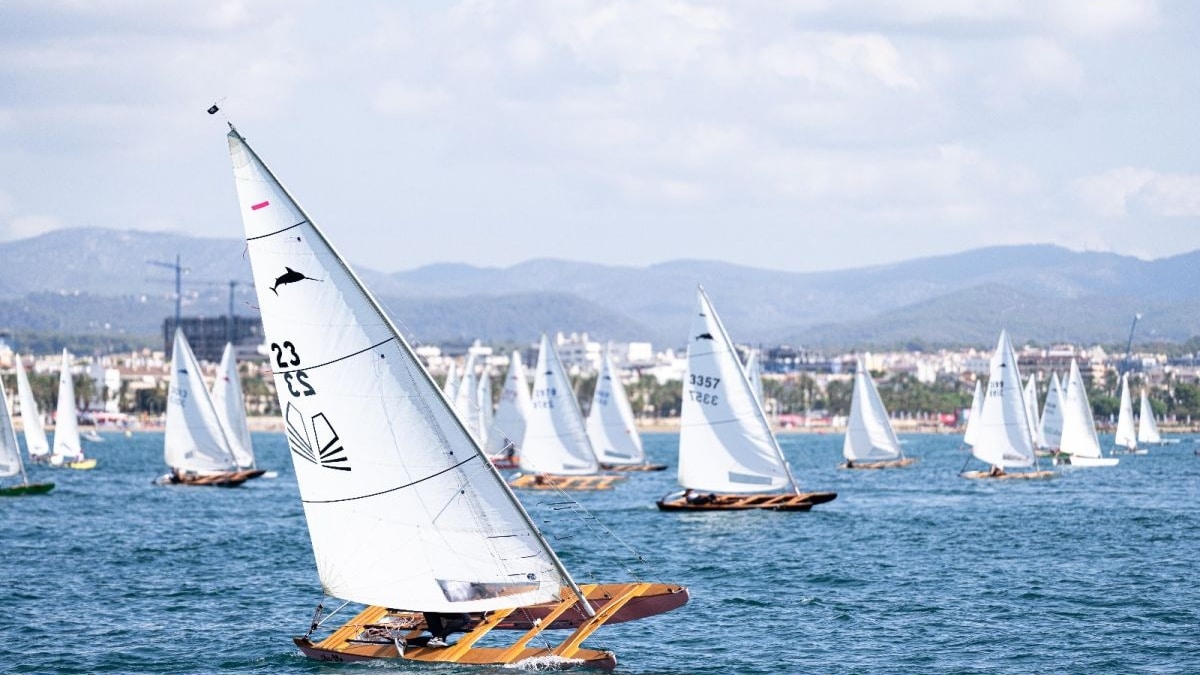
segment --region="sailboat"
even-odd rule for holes
[[[15,357],[16,364],[17,384],[23,430],[26,443],[26,449],[31,460],[35,462],[48,462],[51,451],[50,445],[45,432],[42,419],[29,381],[20,356]]]
[[[9,478],[20,475],[21,483],[14,485],[0,485],[0,496],[17,496],[46,493],[53,489],[54,483],[30,483],[25,471],[8,404],[7,394],[4,389],[3,382],[0,380],[0,478]]]
[[[1037,454],[1041,456],[1050,456],[1058,453],[1060,445],[1063,426],[1063,407],[1064,395],[1057,373],[1052,373],[1041,415],[1039,421],[1039,431],[1040,449]]]
[[[226,430],[220,422],[219,415],[203,379],[200,367],[181,329],[175,328],[164,432],[164,460],[172,472],[155,480],[160,484],[177,484],[201,486],[234,487],[246,481],[248,472],[239,471]],[[286,389],[290,383],[293,391],[304,383],[301,378],[288,383],[279,383]]]
[[[477,440],[482,447],[486,448],[493,423],[493,394],[491,377],[485,364],[478,378],[478,384],[475,390],[475,412],[476,418],[475,425],[479,432]]]
[[[1054,472],[1038,470],[1017,361],[1006,330],[1002,329],[996,350],[991,359],[987,387],[977,421],[972,420],[973,439],[972,456],[990,465],[990,470],[963,472],[961,476],[969,478],[1022,479],[1047,478],[1054,476]],[[1032,467],[1031,471],[1011,472],[1007,469]]]
[[[492,463],[499,469],[513,469],[518,467],[517,457],[519,450],[519,445],[523,439],[528,418],[532,407],[528,383],[520,352],[515,349],[511,354],[509,368],[488,436],[487,452]]]
[[[850,469],[877,469],[908,466],[915,463],[916,459],[904,455],[876,386],[860,358],[857,362],[847,430],[843,445],[843,454],[846,460],[840,467]]]
[[[310,658],[336,662],[387,658],[482,665],[540,664],[612,668],[617,660],[613,652],[583,647],[582,642],[603,624],[641,618],[677,608],[688,601],[687,587],[649,583],[578,585],[400,333],[368,289],[232,126],[229,141],[240,207],[267,340],[284,351],[273,373],[289,430],[288,440],[323,593],[368,607],[320,640],[313,635],[323,622],[319,605],[309,632],[293,641]],[[547,628],[572,630],[559,644],[545,644]],[[449,620],[466,633],[447,646],[446,626]],[[497,647],[496,628],[523,631]],[[292,396],[286,381],[306,384]],[[422,637],[427,627],[439,634]],[[476,646],[486,636],[489,646]]]
[[[1035,452],[1045,444],[1040,435],[1040,421],[1038,411],[1037,384],[1036,373],[1031,373],[1023,390],[1023,394],[1031,437]]]
[[[1100,444],[1095,428],[1092,411],[1077,363],[1072,360],[1065,393],[1063,420],[1063,428],[1058,461],[1072,466],[1089,467],[1115,466],[1120,460],[1114,457],[1106,458],[1102,456]]]
[[[665,511],[766,509],[785,511],[805,511],[836,498],[833,492],[806,493],[801,492],[769,427],[761,404],[754,393],[733,344],[702,287],[697,287],[697,311],[693,317],[689,337],[680,421],[678,483],[685,490],[666,495],[656,503]]]
[[[1149,400],[1145,389],[1143,388],[1140,395],[1139,417],[1137,437],[1138,442],[1147,445],[1159,445],[1165,442],[1162,438],[1155,420],[1153,410]]]
[[[974,444],[976,433],[975,429],[977,425],[982,409],[983,402],[982,383],[982,379],[976,379],[975,384],[971,407],[968,416],[964,431],[963,441],[965,445],[970,446]]]
[[[1138,454],[1147,454],[1146,450],[1137,448],[1138,440],[1133,419],[1133,413],[1132,402],[1128,384],[1128,373],[1121,375],[1121,393],[1117,424],[1114,437],[1114,446],[1113,453]]]
[[[83,451],[79,430],[73,379],[70,372],[70,364],[68,352],[64,348],[62,356],[62,366],[60,374],[53,446],[50,461],[51,466],[85,470],[94,468],[98,462],[95,458],[85,458]]]
[[[245,402],[236,360],[233,344],[228,342],[224,349],[218,370],[211,389],[211,397],[218,421],[221,426],[238,470],[245,480],[263,476],[267,471],[257,468],[251,436],[245,413]]]
[[[587,432],[602,469],[617,471],[654,471],[667,469],[665,464],[651,464],[647,461],[630,403],[618,370],[613,363],[610,350],[605,349],[586,423]]]
[[[475,354],[469,354],[459,383],[455,389],[455,396],[452,400],[462,419],[466,422],[468,429],[482,445],[485,441],[478,426],[479,420],[477,405],[478,401],[477,390],[478,384],[475,373]]]
[[[519,466],[522,471],[510,480],[509,486],[526,489],[609,490],[625,476],[601,474],[599,463],[588,436],[575,394],[557,351],[547,335],[542,334],[531,400],[531,409],[521,447]]]

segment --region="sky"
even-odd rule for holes
[[[1162,0],[821,0],[710,2],[683,0],[469,0],[461,2],[171,1],[7,0],[0,5],[0,241],[20,239],[63,228],[88,227],[166,231],[205,237],[242,237],[224,131],[231,120],[332,241],[353,263],[389,273],[447,261],[500,268],[538,257],[638,266],[679,259],[708,259],[789,271],[816,271],[874,265],[995,245],[1040,243],[1156,259],[1200,248],[1200,157],[1195,126],[1200,117],[1200,3]]]

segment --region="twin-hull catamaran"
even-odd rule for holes
[[[51,466],[85,470],[94,469],[98,460],[84,456],[79,429],[73,378],[70,371],[70,361],[68,351],[64,349],[62,355],[62,366],[60,374],[53,446],[49,460]]]
[[[0,381],[0,478],[8,478],[19,475],[22,483],[14,485],[0,485],[0,496],[19,496],[35,494],[43,494],[53,489],[54,483],[30,483],[24,468],[7,400],[7,396],[2,381]]]
[[[847,430],[843,446],[844,461],[840,468],[853,469],[877,469],[909,466],[916,462],[915,458],[905,457],[898,439],[892,427],[885,406],[871,377],[860,358],[857,362]]]
[[[990,465],[987,471],[969,471],[961,474],[964,478],[994,479],[1035,479],[1052,477],[1055,473],[1038,469],[1034,449],[1029,417],[1015,354],[1006,331],[1002,330],[997,347],[991,359],[987,386],[977,418],[972,414],[969,429],[972,456]],[[1008,471],[1014,468],[1029,468],[1029,471]]]
[[[610,350],[606,348],[603,356],[586,422],[587,432],[602,469],[614,471],[656,471],[667,469],[665,464],[652,464],[647,461],[630,403],[618,369],[614,365]]]
[[[274,370],[275,385],[289,426],[288,442],[324,594],[369,607],[321,640],[313,636],[321,621],[294,642],[311,658],[335,661],[394,658],[417,661],[500,665],[535,663],[613,668],[613,652],[582,647],[581,642],[604,623],[640,618],[678,607],[688,600],[686,587],[644,583],[582,586],[576,583],[445,396],[375,298],[233,127],[228,137],[246,238],[267,341],[279,353]],[[557,644],[546,645],[544,630],[561,626],[573,632]],[[494,630],[524,631],[500,647]],[[446,645],[450,626],[466,632],[453,644]],[[489,646],[476,646],[487,635]]]
[[[815,505],[836,499],[836,492],[805,493],[799,490],[735,349],[703,288],[697,288],[697,311],[693,318],[689,338],[680,422],[678,482],[685,490],[666,495],[656,503],[664,511],[765,509],[787,511],[807,511]]]
[[[547,335],[542,334],[531,399],[531,409],[521,447],[519,466],[522,472],[514,476],[509,483],[514,488],[542,490],[607,490],[626,477],[619,475],[600,473],[600,465],[588,435],[575,393],[557,351]]]

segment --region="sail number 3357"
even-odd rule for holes
[[[283,372],[283,376],[289,393],[292,397],[311,396],[315,394],[315,390],[309,382],[307,373],[303,370],[295,370],[287,372]],[[271,349],[275,356],[275,362],[281,370],[301,365],[301,361],[294,344],[290,341],[285,341],[281,343],[271,343]]]
[[[689,389],[688,393],[691,399],[697,403],[714,406],[718,404],[718,395],[715,391],[720,382],[720,378],[691,373],[689,376],[689,384],[695,388]],[[706,389],[714,391],[703,391]]]

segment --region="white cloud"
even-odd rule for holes
[[[1142,168],[1122,167],[1096,175],[1080,178],[1072,183],[1072,190],[1087,209],[1096,214],[1108,217],[1121,217],[1143,213],[1159,216],[1176,217],[1191,217],[1200,216],[1200,174],[1184,174],[1162,173]]]
[[[63,222],[58,217],[47,215],[21,215],[9,219],[5,228],[5,239],[11,240],[24,239],[40,235],[64,227]]]
[[[377,87],[374,98],[374,106],[380,113],[409,115],[432,112],[444,107],[450,102],[450,96],[444,89],[436,88],[426,88],[393,81],[383,83]]]

